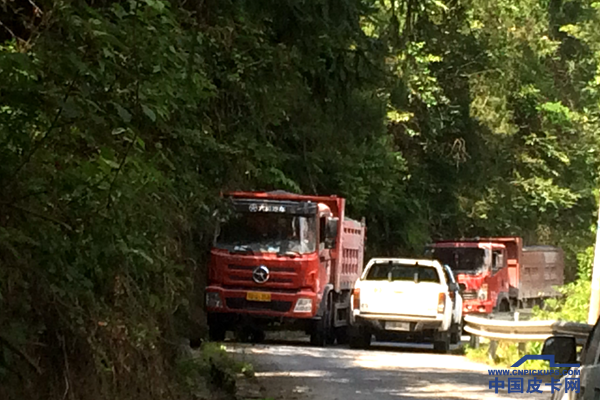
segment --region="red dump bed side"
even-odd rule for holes
[[[336,272],[334,287],[337,291],[341,290],[352,289],[357,279],[361,276],[363,268],[364,243],[365,239],[365,226],[364,221],[360,222],[350,219],[344,219],[341,225],[340,233],[341,239],[339,244],[340,252],[340,256],[337,261]]]

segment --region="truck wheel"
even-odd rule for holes
[[[316,320],[311,333],[310,339],[310,343],[315,346],[324,347],[329,344],[333,344],[335,341],[335,336],[332,327],[331,319],[332,315],[331,310],[332,302],[331,304],[330,298],[328,298],[325,310],[323,314],[319,320]]]
[[[437,353],[445,354],[449,351],[450,339],[448,332],[441,332],[435,335],[435,340],[433,344],[434,350]]]
[[[511,306],[508,300],[502,300],[499,306],[498,312],[510,312],[511,310]]]
[[[321,347],[325,347],[327,343],[326,330],[326,325],[325,313],[321,319],[315,322],[314,327],[311,333],[310,338],[310,344],[316,346]]]
[[[348,344],[349,339],[348,330],[348,326],[344,326],[335,329],[335,333],[337,341],[337,344],[342,345]]]
[[[351,327],[349,334],[349,344],[350,348],[355,349],[368,349],[370,346],[372,333],[366,328],[361,326],[359,327]]]
[[[253,343],[263,343],[266,337],[265,332],[261,329],[256,329],[254,330],[253,330],[250,336],[250,342]]]
[[[329,323],[328,324],[329,316],[329,312],[327,309],[320,319],[316,321],[312,330],[310,338],[310,343],[315,346],[321,347],[325,347],[329,341],[328,337]]]
[[[217,323],[213,323],[209,325],[209,340],[215,342],[219,342],[224,341],[226,334],[226,327],[221,324]]]

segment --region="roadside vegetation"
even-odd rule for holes
[[[290,191],[344,196],[352,217],[367,217],[369,255],[418,255],[432,239],[496,235],[520,235],[530,244],[560,245],[567,254],[567,280],[577,279],[577,258],[593,241],[600,159],[599,71],[600,11],[592,0],[444,0],[440,1],[348,0],[269,0],[260,2],[157,0],[44,0],[22,1],[0,0],[0,399],[189,399],[188,380],[181,381],[180,367],[194,374],[197,368],[180,362],[178,339],[185,336],[197,345],[207,332],[202,309],[207,247],[214,232],[213,211],[220,206],[219,192],[233,189]],[[569,294],[565,304],[547,312],[583,312]],[[582,298],[584,287],[576,282],[568,288]]]

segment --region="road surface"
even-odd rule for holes
[[[353,350],[342,347],[321,348],[311,347],[304,343],[274,342],[263,345],[228,344],[227,349],[237,357],[253,363],[258,381],[263,390],[259,392],[248,389],[242,398],[265,398],[309,400],[415,399],[529,399],[550,399],[550,392],[534,395],[524,393],[508,394],[505,388],[496,394],[489,387],[488,366],[472,362],[460,355],[442,355],[433,353],[429,344],[417,346],[375,343],[370,350]]]

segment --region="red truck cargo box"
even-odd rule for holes
[[[528,246],[523,248],[522,254],[521,273],[521,285],[519,293],[521,299],[553,297],[559,294],[552,286],[562,286],[564,282],[564,259],[562,249],[550,246]]]
[[[336,275],[336,281],[334,286],[336,290],[352,289],[356,281],[362,273],[363,267],[364,242],[365,236],[365,229],[364,222],[360,222],[346,218],[343,222],[340,247],[341,255],[338,259],[338,265],[335,271],[340,271]]]

